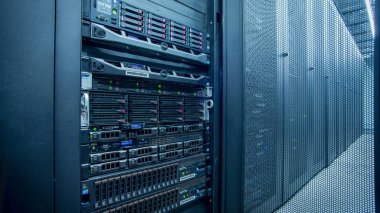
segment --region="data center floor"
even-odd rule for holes
[[[374,187],[374,139],[373,134],[365,134],[354,143],[338,158],[327,168],[323,170],[318,174],[307,184],[291,199],[275,213],[319,212],[375,212]]]

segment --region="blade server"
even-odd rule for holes
[[[210,34],[202,29],[197,29],[166,16],[161,12],[138,2],[118,0],[84,0],[82,7],[83,16],[82,23],[81,86],[81,212],[165,212],[212,195],[210,149],[210,111],[213,106],[213,90],[208,73],[210,61]]]

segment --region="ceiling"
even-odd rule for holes
[[[334,0],[335,4],[345,23],[347,27],[354,39],[359,49],[366,61],[369,67],[373,68],[374,43],[371,27],[370,21],[366,5],[366,0]],[[374,13],[375,0],[369,0],[371,5],[373,15]]]

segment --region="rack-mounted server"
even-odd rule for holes
[[[150,11],[143,10],[132,5],[127,1],[119,0],[114,1],[102,0],[86,0],[83,4],[83,35],[94,41],[101,42],[107,42],[120,45],[127,45],[132,48],[156,53],[185,60],[202,64],[210,64],[209,54],[210,50],[210,35],[197,29],[192,28],[156,14]]]
[[[166,17],[163,13],[141,8],[130,1],[108,0],[83,0],[82,33],[81,82],[81,212],[165,212],[184,205],[195,200],[212,195],[212,175],[210,135],[213,131],[210,122],[210,110],[213,106],[213,92],[209,69],[210,59],[210,34],[195,28]]]

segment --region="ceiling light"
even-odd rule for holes
[[[370,0],[365,0],[367,10],[370,23],[372,33],[373,37],[375,37],[375,33],[374,22],[373,18],[372,9],[370,2]]]

